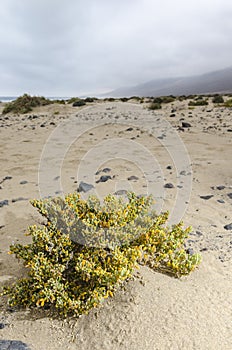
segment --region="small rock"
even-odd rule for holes
[[[227,195],[231,200],[232,198],[232,193],[228,193]]]
[[[4,206],[9,205],[9,201],[7,200],[2,200],[4,201],[0,201],[0,208]]]
[[[219,203],[224,204],[226,202],[224,200],[220,199],[216,201]]]
[[[11,180],[12,178],[12,176],[5,176],[3,180],[3,181],[7,180]]]
[[[4,323],[0,323],[0,330],[5,328],[5,324]]]
[[[171,183],[166,183],[164,186],[164,188],[174,188],[174,185]]]
[[[171,170],[172,168],[172,166],[168,165],[166,168],[166,169]]]
[[[135,181],[139,179],[137,176],[131,175],[133,176],[128,177],[127,180],[130,181]]]
[[[111,169],[107,167],[103,169],[102,172],[107,173],[111,171]]]
[[[194,255],[194,250],[191,248],[189,248],[186,250],[187,254],[192,255],[190,256]]]
[[[216,187],[216,189],[221,190],[225,189],[225,186],[224,185],[220,185]]]
[[[109,180],[110,178],[111,180],[111,176],[109,175],[102,175],[98,181],[96,181],[96,183],[103,182],[105,182]]]
[[[50,125],[54,125],[55,126],[56,125],[55,122],[50,122]]]
[[[45,127],[46,125],[45,124],[41,124],[40,127]]]
[[[117,190],[119,191],[114,192],[114,195],[126,195],[128,191],[123,189],[121,190]]]
[[[212,195],[207,195],[203,196],[200,196],[201,199],[208,200],[212,198],[213,197],[215,196]]]
[[[182,126],[183,128],[187,128],[191,127],[191,124],[186,122],[182,122]]]
[[[95,187],[91,184],[86,183],[82,181],[80,183],[77,191],[80,192],[85,192],[85,193],[89,191]]]
[[[227,129],[227,132],[232,132],[232,129]]]
[[[174,113],[170,114],[170,116],[171,118],[177,116],[175,115],[177,114]]]
[[[226,225],[225,224],[224,229],[228,230],[232,230],[232,223]]]
[[[28,200],[28,198],[21,197],[17,197],[19,198],[12,199],[12,203],[20,201]]]
[[[0,350],[30,350],[28,346],[24,343],[20,341],[10,340],[0,340]]]
[[[132,131],[133,129],[134,128],[130,127],[125,130],[126,131]]]
[[[27,180],[23,180],[19,182],[21,183],[19,184],[23,185],[28,183],[28,181]]]

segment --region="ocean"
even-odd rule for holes
[[[17,99],[20,96],[0,96],[0,102],[11,102]],[[67,100],[71,98],[69,97],[59,97],[61,96],[56,97],[44,96],[50,100]]]

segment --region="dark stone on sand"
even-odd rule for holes
[[[232,198],[232,193],[228,193],[227,195],[231,200]]]
[[[219,203],[224,204],[226,202],[224,200],[220,199],[216,201]]]
[[[56,125],[55,122],[50,122],[50,125],[54,125],[55,126]]]
[[[166,183],[164,186],[164,188],[170,188],[168,189],[173,188],[174,188],[174,185],[171,183]]]
[[[45,127],[46,125],[45,124],[41,124],[40,127]]]
[[[225,186],[224,185],[220,185],[216,187],[216,189],[221,190],[225,189]]]
[[[23,180],[19,182],[21,183],[19,184],[23,185],[28,183],[28,181],[27,180]]]
[[[102,172],[107,173],[111,171],[111,169],[107,167],[103,169]]]
[[[5,328],[5,324],[4,323],[0,323],[0,330]]]
[[[206,196],[202,195],[204,196],[200,196],[201,199],[208,200],[212,198],[213,197],[215,196],[211,195],[204,195]]]
[[[171,164],[170,166],[169,164],[166,168],[166,169],[171,170],[172,168]]]
[[[227,129],[227,132],[232,132],[232,129]]]
[[[114,192],[114,195],[126,195],[128,191],[123,189],[121,190],[117,190],[119,191]]]
[[[96,183],[103,182],[105,182],[109,180],[110,178],[111,180],[111,176],[109,175],[102,175],[98,181],[96,181]]]
[[[191,127],[191,124],[186,122],[182,122],[182,126],[183,128],[187,128]]]
[[[2,200],[4,201],[0,201],[0,208],[4,206],[9,205],[9,201],[7,200]]]
[[[17,197],[19,198],[12,199],[12,203],[20,201],[25,201],[29,199],[27,198],[21,197]]]
[[[194,250],[191,248],[189,248],[186,250],[187,254],[192,255],[190,256],[194,255]]]
[[[86,183],[82,181],[80,183],[77,191],[80,192],[85,192],[85,193],[89,191],[95,187],[91,184]]]
[[[11,180],[12,178],[12,176],[5,176],[3,179],[3,181],[7,180]]]
[[[0,340],[0,350],[30,350],[30,348],[24,343],[20,341],[14,340]]]
[[[177,114],[174,113],[170,114],[170,116],[171,118],[177,116],[175,115]]]
[[[226,225],[225,224],[224,229],[228,230],[232,230],[232,223]]]
[[[128,179],[126,180],[131,181],[135,181],[139,179],[137,176],[131,175],[133,176],[128,177]]]
[[[132,131],[133,129],[134,128],[130,127],[125,130],[126,131]]]

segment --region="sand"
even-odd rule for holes
[[[232,231],[224,228],[232,222],[231,208],[232,202],[232,128],[231,109],[214,106],[211,101],[208,106],[189,109],[186,101],[176,101],[156,111],[148,111],[145,105],[131,101],[126,103],[118,102],[100,102],[79,108],[68,106],[54,105],[35,109],[32,113],[24,116],[0,116],[0,202],[7,200],[0,208],[0,288],[6,282],[13,281],[24,273],[23,266],[7,253],[12,242],[25,242],[29,239],[24,235],[28,225],[44,221],[30,204],[29,199],[47,195],[61,195],[75,191],[81,181],[95,185],[91,192],[102,198],[109,192],[113,193],[119,190],[132,190],[139,194],[152,193],[156,199],[156,211],[170,210],[169,225],[183,219],[185,226],[193,226],[187,246],[202,255],[202,264],[189,276],[178,280],[142,267],[135,274],[135,278],[127,283],[111,298],[103,303],[102,307],[91,311],[89,315],[65,320],[53,319],[45,313],[29,310],[13,312],[7,308],[5,299],[0,299],[0,320],[5,326],[0,332],[0,350],[2,340],[16,340],[25,343],[31,350],[88,349],[127,349],[160,350],[171,349],[232,350],[232,270],[231,265]],[[96,183],[102,175],[112,176],[108,181]],[[183,127],[182,122],[190,123],[191,127]],[[174,187],[165,188],[170,182]],[[103,172],[106,167],[110,169],[108,173]],[[0,112],[4,105],[0,103]]]

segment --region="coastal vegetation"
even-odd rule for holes
[[[65,199],[58,198],[31,201],[32,204],[47,221],[41,226],[30,226],[27,233],[31,238],[31,243],[24,245],[17,243],[10,246],[10,253],[15,255],[17,259],[22,260],[28,272],[27,276],[20,279],[13,284],[5,287],[2,294],[8,296],[10,306],[49,308],[53,310],[57,310],[59,314],[66,316],[70,314],[80,315],[101,304],[105,298],[112,297],[119,286],[133,276],[133,271],[141,265],[146,265],[155,270],[178,278],[189,273],[196,268],[200,261],[200,256],[187,249],[186,242],[191,228],[184,229],[181,222],[169,228],[166,224],[168,213],[156,214],[152,208],[154,200],[151,196],[145,197],[139,197],[132,193],[128,193],[125,201],[120,197],[109,195],[105,197],[103,203],[93,196],[84,201],[77,192],[66,196]]]

